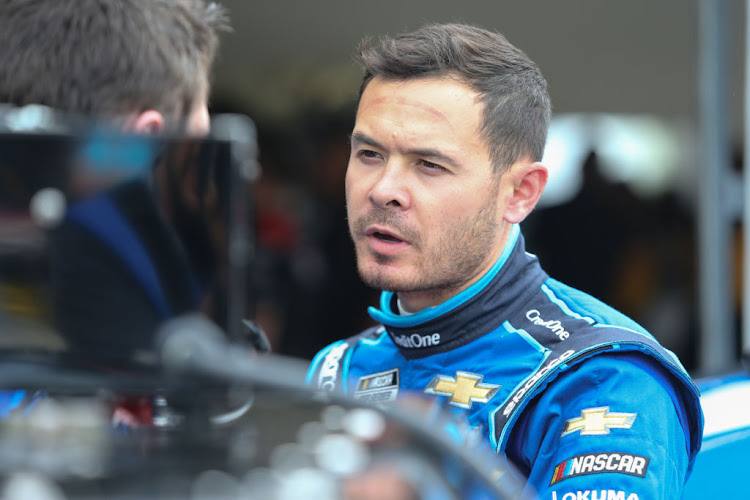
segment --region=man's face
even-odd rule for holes
[[[373,287],[398,292],[403,305],[411,311],[442,302],[469,286],[490,268],[501,252],[509,225],[502,219],[508,196],[506,176],[494,176],[488,149],[479,133],[483,107],[474,91],[455,79],[431,77],[404,81],[393,81],[376,78],[368,84],[361,98],[352,137],[352,147],[346,178],[346,191],[349,226],[356,250],[359,272],[365,282]]]

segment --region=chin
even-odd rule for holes
[[[383,266],[373,265],[366,268],[360,267],[359,272],[360,277],[365,284],[376,289],[397,292],[409,290],[410,282],[404,278],[404,272],[392,269],[388,270],[383,269]]]

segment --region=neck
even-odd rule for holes
[[[488,257],[483,267],[458,286],[427,290],[410,292],[399,292],[397,296],[399,308],[401,311],[409,314],[417,312],[430,307],[434,307],[444,302],[457,295],[471,286],[475,283],[491,269],[502,253],[508,241],[512,227],[512,224],[505,223],[502,235],[496,248]]]

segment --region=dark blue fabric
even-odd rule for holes
[[[69,209],[68,214],[69,219],[84,227],[94,234],[110,248],[122,261],[141,285],[162,319],[167,319],[172,315],[156,270],[151,259],[137,235],[117,208],[107,193],[103,193],[90,197],[75,204]]]

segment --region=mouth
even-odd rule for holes
[[[405,240],[401,238],[395,234],[386,230],[377,228],[369,228],[365,233],[366,236],[372,238],[385,242],[390,243],[405,243]]]

